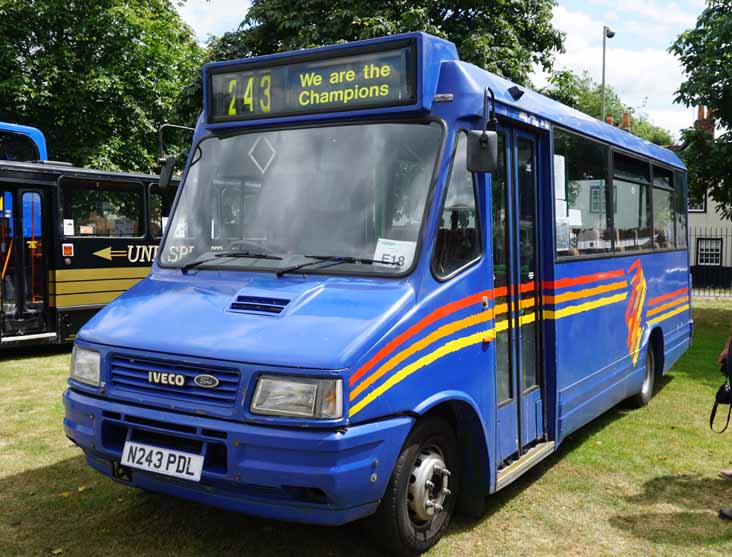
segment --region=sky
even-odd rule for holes
[[[652,122],[670,131],[676,139],[681,129],[688,127],[694,122],[696,110],[673,103],[674,95],[683,79],[683,73],[679,63],[667,50],[679,33],[694,26],[697,17],[704,7],[704,0],[559,0],[559,5],[554,8],[553,25],[566,34],[565,45],[566,53],[556,56],[555,69],[567,68],[577,72],[588,71],[596,81],[601,82],[602,56],[602,25],[610,26],[617,34],[607,42],[606,80],[619,94],[623,102],[634,108],[644,108]],[[194,30],[202,44],[209,35],[218,35],[237,28],[250,4],[245,0],[188,0],[179,10],[183,18]],[[531,78],[535,86],[540,87],[546,83],[546,76],[537,71]]]

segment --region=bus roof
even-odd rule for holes
[[[206,128],[215,128],[304,121],[327,118],[354,118],[369,115],[423,113],[432,109],[435,94],[452,94],[457,112],[463,116],[478,116],[482,114],[484,89],[490,87],[495,95],[499,114],[522,121],[526,124],[546,129],[555,124],[677,168],[686,168],[675,153],[521,86],[523,94],[516,98],[509,92],[516,84],[467,62],[461,61],[454,43],[425,33],[415,32],[328,46],[242,59],[204,64],[204,109],[202,122]],[[321,71],[342,74],[348,69],[355,70],[356,87],[362,87],[365,82],[359,79],[358,68],[370,63],[373,56],[386,62],[386,56],[396,48],[405,45],[414,45],[410,60],[391,74],[389,86],[405,95],[412,94],[407,101],[394,102],[394,97],[372,104],[330,100],[323,108],[303,109],[292,102],[305,86],[305,77]],[[233,111],[243,79],[251,86],[251,78],[258,79],[264,72],[273,75],[268,79],[278,79],[278,87],[272,86],[272,96],[267,98],[268,109],[258,114],[251,99],[246,113]],[[270,112],[269,103],[279,100],[283,110]],[[318,94],[332,90],[324,78]],[[410,62],[416,66],[417,72],[409,72]],[[225,96],[232,91],[234,82],[234,96]]]
[[[38,150],[40,159],[44,160],[48,158],[46,142],[45,137],[39,129],[33,127],[9,123],[4,122],[0,122],[0,131],[6,131],[24,135],[30,138],[35,144]]]
[[[33,173],[40,176],[49,175],[53,184],[55,184],[56,177],[62,175],[72,177],[85,178],[93,180],[105,180],[136,181],[146,183],[157,182],[160,176],[153,174],[131,173],[107,171],[72,166],[67,164],[12,161],[0,161],[0,180],[16,176],[20,173],[26,174]],[[177,186],[178,178],[174,178],[172,183]]]

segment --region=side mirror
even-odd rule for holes
[[[494,131],[488,131],[472,130],[468,132],[467,143],[467,168],[469,172],[495,172],[498,165],[498,134]]]
[[[159,159],[162,165],[161,167],[159,179],[159,188],[164,189],[168,187],[170,183],[175,163],[176,163],[176,157],[173,155],[168,155]]]

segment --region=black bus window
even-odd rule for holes
[[[609,252],[611,248],[610,218],[607,209],[607,191],[606,180],[608,169],[608,146],[555,127],[554,134],[554,170],[556,225],[556,251],[558,258]]]
[[[29,137],[19,134],[4,131],[0,131],[0,160],[17,161],[30,161],[39,159],[39,155],[35,143]]]
[[[481,249],[477,206],[473,175],[467,170],[466,157],[466,133],[459,133],[458,143],[451,169],[450,175],[436,239],[434,258],[435,272],[438,277],[444,278],[480,257]]]
[[[111,182],[95,182],[83,180],[62,179],[64,229],[68,230],[73,226],[73,236],[104,237],[137,237],[143,233],[143,188],[142,184]]]
[[[150,235],[154,238],[160,238],[164,232],[170,212],[175,191],[173,187],[169,187],[165,190],[161,190],[156,186],[150,186],[149,209],[149,225]]]
[[[649,189],[650,191],[650,167],[648,162],[623,155],[618,153],[614,153],[613,204],[614,210],[615,252],[628,252],[651,248],[651,242]]]
[[[677,170],[674,174],[674,213],[676,224],[676,248],[687,248],[687,199],[685,185],[686,174]]]

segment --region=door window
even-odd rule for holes
[[[26,313],[33,313],[43,311],[45,299],[45,278],[43,230],[43,219],[40,193],[34,192],[23,192],[22,197],[22,205],[23,217],[22,221],[23,235],[22,248],[23,252],[24,296],[24,308]]]
[[[536,320],[537,274],[536,234],[535,179],[536,166],[534,158],[534,142],[523,138],[519,138],[517,152],[517,179],[519,194],[519,213],[520,277],[518,319],[521,330],[522,388],[526,390],[538,384],[537,371],[538,366],[537,357],[538,325]]]
[[[0,191],[0,298],[2,305],[2,315],[7,318],[15,315],[17,306],[16,295],[16,277],[15,252],[18,248],[15,244],[15,224],[13,216],[13,205],[14,197],[12,193]]]
[[[497,382],[497,401],[502,403],[511,399],[513,390],[512,374],[510,364],[510,349],[508,325],[509,321],[508,286],[508,227],[506,161],[506,142],[505,135],[499,133],[498,142],[498,167],[491,177],[492,188],[493,256],[495,302],[494,306],[496,335],[495,346],[495,366]]]

